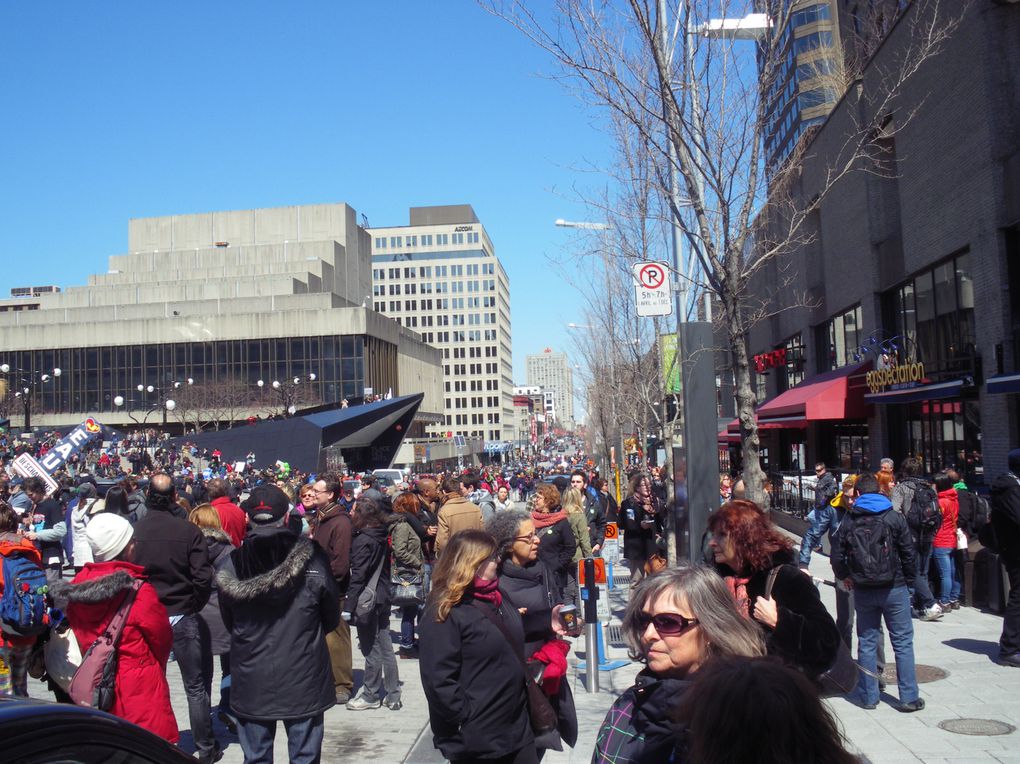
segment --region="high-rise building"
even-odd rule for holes
[[[433,435],[443,436],[449,433],[493,441],[510,441],[514,438],[511,321],[508,278],[495,253],[492,243],[470,204],[410,208],[408,226],[369,228],[372,244],[372,290],[375,310],[420,334],[424,341],[442,351],[445,421],[429,429]]]
[[[526,375],[527,385],[541,386],[547,397],[546,414],[554,417],[558,425],[566,429],[573,429],[573,398],[574,394],[572,369],[566,354],[562,352],[553,352],[550,348],[546,348],[543,353],[528,355],[526,359]]]

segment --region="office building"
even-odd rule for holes
[[[542,353],[529,355],[526,359],[526,375],[527,385],[541,387],[546,397],[546,414],[554,419],[558,426],[567,430],[573,430],[573,399],[574,395],[573,382],[573,373],[567,355],[562,352],[553,352],[551,348],[546,348]]]
[[[420,335],[424,341],[441,351],[443,368],[444,421],[430,428],[432,436],[459,435],[484,438],[485,442],[510,442],[514,436],[512,384],[512,341],[508,278],[495,253],[492,241],[470,205],[411,207],[408,226],[370,228],[372,259],[372,288],[375,310]]]
[[[7,380],[31,385],[32,425],[66,424],[91,413],[108,424],[154,423],[164,418],[186,429],[216,421],[268,415],[306,406],[361,399],[368,389],[395,396],[424,392],[417,422],[438,421],[442,408],[440,355],[416,334],[372,310],[369,237],[350,206],[343,203],[133,219],[128,226],[128,253],[111,256],[107,272],[90,276],[88,285],[0,301],[0,362],[11,367]],[[32,305],[32,310],[4,311],[15,305]],[[20,402],[8,406],[17,418]]]

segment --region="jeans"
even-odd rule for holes
[[[915,553],[917,564],[914,588],[910,590],[912,602],[919,610],[927,609],[935,603],[935,599],[931,591],[928,577],[932,553],[932,546],[931,542],[915,544]]]
[[[939,604],[944,605],[952,601],[958,601],[960,597],[960,580],[955,574],[955,566],[953,557],[955,549],[951,548],[935,547],[934,552],[934,559],[940,576],[939,599]]]
[[[288,738],[288,752],[290,764],[316,764],[320,762],[324,731],[323,714],[310,717],[284,720],[283,724]],[[277,722],[238,719],[238,737],[244,756],[244,764],[272,764],[274,744]]]
[[[361,694],[364,699],[370,702],[381,700],[384,694],[387,700],[395,702],[400,700],[401,694],[397,664],[389,631],[389,608],[379,610],[374,622],[356,627],[359,641],[359,647],[365,659],[364,680]]]
[[[350,628],[346,620],[341,619],[337,627],[332,631],[326,634],[326,641],[331,663],[335,689],[349,692],[353,691],[353,677],[352,652]],[[340,611],[343,612],[346,597],[341,597],[339,603]]]
[[[218,746],[214,736],[210,712],[210,688],[212,673],[212,654],[208,627],[196,614],[182,616],[173,627],[173,651],[180,670],[187,699],[190,727],[200,761],[211,761]]]
[[[884,618],[895,656],[899,689],[899,699],[902,704],[917,700],[919,695],[913,647],[913,626],[910,597],[906,585],[889,588],[855,588],[854,595],[857,623],[858,645],[858,663],[863,670],[860,675],[858,688],[862,702],[866,704],[876,704],[879,700],[879,692],[877,672],[877,657],[878,643],[881,638],[880,626]]]
[[[414,648],[415,642],[415,621],[421,611],[419,605],[414,604],[400,607],[401,619],[401,633],[399,647],[405,650],[410,650]]]
[[[1008,559],[1004,557],[1002,560],[1009,578],[1010,588],[1003,619],[1003,628],[1000,640],[1000,652],[1004,655],[1010,655],[1020,653],[1020,559]]]
[[[0,647],[0,695],[28,697],[27,681],[29,661],[33,647],[31,644],[23,646],[10,646]]]

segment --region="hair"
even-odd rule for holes
[[[547,483],[541,483],[535,487],[535,494],[542,496],[545,501],[546,511],[552,513],[556,507],[560,506],[562,498],[559,490],[554,485]]]
[[[804,674],[784,665],[775,658],[727,656],[710,662],[695,674],[691,687],[683,696],[676,715],[688,732],[690,760],[699,764],[726,764],[753,760],[757,764],[856,764],[858,758],[846,750],[844,737],[832,715],[822,702],[817,688]]]
[[[494,539],[499,557],[504,558],[509,557],[515,537],[519,535],[519,530],[522,523],[531,519],[531,515],[525,510],[511,509],[502,512],[494,513],[485,525],[485,531]]]
[[[121,483],[110,487],[107,491],[105,498],[105,511],[123,516],[129,515],[128,500],[128,493]]]
[[[765,650],[762,631],[755,623],[739,614],[734,604],[733,597],[722,578],[714,570],[702,565],[666,569],[641,581],[633,591],[623,618],[622,633],[632,659],[643,662],[647,660],[642,645],[642,631],[637,624],[637,617],[664,593],[668,593],[677,605],[685,604],[698,620],[709,656],[728,656],[732,655],[752,657],[763,655]]]
[[[638,489],[644,480],[649,479],[647,474],[640,472],[636,472],[630,477],[629,484],[629,495],[633,495],[636,494]]]
[[[858,494],[880,493],[878,479],[873,474],[865,473],[859,477],[855,485],[856,490]]]
[[[197,506],[191,510],[188,516],[189,521],[200,528],[218,529],[222,529],[222,524],[217,510],[210,504],[206,503]]]
[[[35,476],[32,476],[25,478],[22,487],[24,492],[29,493],[45,493],[46,489],[45,483],[39,478]]]
[[[879,487],[879,492],[887,496],[891,496],[892,489],[894,481],[894,476],[888,471],[881,470],[875,474],[875,477]]]
[[[206,482],[206,487],[207,493],[210,499],[224,497],[229,495],[229,487],[227,481],[221,478],[214,478]]]
[[[486,531],[471,529],[454,534],[445,548],[435,567],[429,601],[435,608],[436,623],[441,623],[445,621],[453,607],[462,601],[465,595],[472,586],[477,570],[482,563],[494,556],[497,547],[496,542]]]
[[[761,571],[772,567],[772,557],[776,552],[792,550],[792,542],[777,529],[755,502],[738,499],[726,502],[709,517],[708,530],[714,533],[722,530],[729,536],[734,545],[734,549],[743,570],[733,571],[737,573]]]
[[[0,501],[0,532],[8,532],[12,533],[16,531],[19,525],[19,517],[16,511],[5,502]]]
[[[388,525],[391,521],[391,514],[388,502],[381,501],[368,497],[359,497],[356,502],[354,511],[352,515],[352,524],[357,530]]]
[[[892,472],[894,469],[895,463],[893,459],[889,457],[885,457],[880,460],[880,470]],[[888,467],[888,470],[885,468]]]
[[[441,490],[444,494],[459,493],[460,487],[460,479],[454,476],[448,475],[443,478],[441,484]]]
[[[947,471],[942,471],[935,475],[934,482],[936,491],[939,492],[945,491],[951,489],[956,481],[951,477]]]
[[[183,508],[185,512],[189,512],[192,508],[192,504],[190,500],[183,496],[178,495],[177,498],[176,503]]]
[[[480,490],[481,480],[478,474],[472,472],[468,472],[460,476],[459,481],[460,484],[473,490]]]
[[[413,492],[423,496],[430,487],[434,489],[439,487],[439,482],[432,478],[421,478],[414,484]]]
[[[946,474],[951,478],[954,484],[960,481],[961,479],[960,473],[954,468],[950,468],[945,470]]]
[[[370,487],[374,487],[377,481],[374,475],[367,473],[361,477],[360,481],[362,485],[366,485]]]
[[[562,507],[569,513],[584,513],[584,503],[581,491],[576,488],[568,488],[564,493],[562,497]]]
[[[334,473],[326,473],[318,476],[318,480],[324,483],[326,492],[332,495],[332,502],[338,501],[342,491],[342,483],[339,477]]]
[[[78,488],[78,496],[82,499],[95,498],[97,494],[96,486],[93,482],[87,481],[81,483]]]
[[[396,497],[393,501],[393,511],[402,514],[417,515],[420,507],[418,498],[412,492],[403,492]]]
[[[589,481],[587,476],[584,470],[576,469],[571,472],[571,477],[576,476],[580,476],[583,480],[586,486],[588,485]]]
[[[498,495],[500,491],[506,491],[508,496],[509,496],[510,488],[506,485],[501,485],[497,487],[497,492],[496,490],[497,495]]]
[[[170,511],[172,507],[176,504],[175,495],[176,492],[171,477],[165,473],[156,473],[152,478],[148,486],[146,497],[146,504],[151,509]],[[165,488],[160,489],[157,485],[166,485]]]
[[[923,471],[921,461],[917,458],[912,456],[906,458],[901,465],[900,472],[907,477],[918,477],[922,475]]]

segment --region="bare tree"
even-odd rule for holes
[[[787,51],[791,4],[786,0],[605,0],[557,0],[555,22],[547,22],[523,0],[480,0],[484,7],[512,24],[559,62],[564,83],[590,103],[613,116],[609,124],[625,124],[651,157],[658,189],[670,223],[675,222],[696,266],[677,275],[688,280],[692,290],[708,290],[719,313],[715,318],[729,342],[748,496],[766,503],[748,347],[749,332],[756,323],[792,306],[810,304],[809,296],[790,294],[788,278],[763,289],[759,277],[763,268],[781,261],[813,238],[812,217],[841,179],[855,171],[881,171],[881,137],[895,114],[894,129],[901,129],[911,117],[897,102],[902,89],[923,64],[937,54],[958,23],[965,1],[912,0],[899,17],[888,17],[882,25],[896,24],[909,39],[897,55],[867,62],[867,76],[855,94],[854,121],[835,151],[814,160],[824,164],[823,179],[809,198],[798,192],[799,175],[810,150],[810,133],[782,163],[766,170],[763,151],[771,131],[769,102],[789,79]],[[756,44],[710,38],[712,16],[737,20],[753,12],[764,13],[771,24]],[[863,51],[850,69],[864,70]]]

